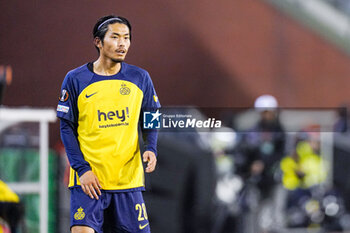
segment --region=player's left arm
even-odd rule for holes
[[[145,144],[145,151],[143,155],[143,162],[147,162],[147,166],[145,170],[148,174],[154,171],[157,163],[157,147],[158,129],[143,129],[141,121],[140,123]],[[144,78],[143,89],[144,95],[142,103],[141,116],[141,120],[143,120],[143,111],[155,111],[161,107],[151,79],[148,73],[146,71],[144,74]]]
[[[145,151],[143,154],[143,162],[147,162],[147,166],[145,170],[148,174],[154,171],[156,166],[157,160],[157,143],[158,131],[155,129],[142,129],[141,127],[142,131],[143,138],[145,145]]]

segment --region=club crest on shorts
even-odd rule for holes
[[[83,209],[81,206],[78,210],[77,208],[77,211],[74,215],[74,219],[76,220],[80,220],[84,219],[85,215],[84,211],[83,213]]]
[[[124,84],[121,84],[121,86],[120,90],[119,90],[121,95],[129,95],[130,93],[130,88],[127,87],[126,84],[122,83]]]
[[[66,89],[62,89],[61,96],[60,94],[59,100],[62,102],[64,102],[68,100],[69,95],[67,90]]]

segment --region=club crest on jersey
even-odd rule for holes
[[[68,100],[69,94],[67,90],[66,89],[62,89],[61,96],[60,94],[59,100],[62,102],[64,102]]]
[[[81,206],[78,210],[77,208],[77,212],[74,214],[74,218],[77,220],[81,220],[84,219],[85,215],[84,211],[83,213],[83,209]]]
[[[121,95],[129,95],[130,93],[130,88],[127,87],[126,84],[122,83],[124,84],[121,84],[121,86],[120,90],[119,90]]]

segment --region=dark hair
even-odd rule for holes
[[[95,25],[93,29],[93,36],[94,38],[98,37],[101,40],[102,44],[106,33],[108,30],[108,26],[109,24],[120,23],[125,25],[129,28],[130,38],[131,41],[131,25],[127,19],[123,17],[114,15],[109,15],[100,18]],[[98,51],[99,51],[98,47],[95,46]]]

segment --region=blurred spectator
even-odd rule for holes
[[[281,162],[281,169],[283,173],[283,177],[282,179],[284,187],[289,190],[303,189],[307,189],[320,184],[326,179],[327,173],[322,158],[318,155],[319,151],[319,141],[314,134],[317,133],[310,133],[309,139],[300,141],[296,143],[296,148],[292,155],[285,157]]]
[[[292,154],[282,159],[280,166],[283,173],[282,181],[284,187],[288,190],[286,208],[288,218],[287,221],[289,227],[307,227],[312,223],[316,223],[318,224],[322,222],[321,201],[318,200],[324,195],[324,191],[320,185],[326,180],[327,174],[325,163],[319,155],[320,151],[320,144],[319,133],[315,132],[302,132],[297,135],[295,150]]]
[[[240,192],[243,186],[242,178],[235,173],[234,168],[234,158],[233,153],[237,141],[236,139],[237,135],[233,129],[225,127],[223,127],[219,130],[213,130],[210,135],[211,148],[215,157],[217,175],[216,196],[215,198],[217,210],[215,212],[215,218],[212,232],[221,233],[237,232],[238,226],[237,217],[241,212],[239,204]]]
[[[6,232],[11,233],[9,232],[16,233],[17,231],[17,226],[23,215],[23,206],[20,202],[19,198],[4,182],[0,180],[0,220],[2,219],[2,223],[0,222],[0,230],[3,230]],[[7,223],[11,231],[8,231],[7,227]],[[5,228],[7,231],[4,230]]]
[[[238,149],[239,153],[235,157],[237,172],[242,176],[245,181],[245,185],[243,192],[242,204],[245,208],[247,212],[243,220],[245,222],[243,232],[250,232],[271,231],[271,228],[276,228],[280,221],[277,221],[278,209],[275,197],[278,185],[280,182],[277,178],[279,167],[279,163],[284,154],[285,146],[285,133],[279,119],[278,108],[278,103],[275,97],[268,95],[262,95],[255,100],[254,107],[259,113],[259,119],[254,127],[247,132],[242,134]],[[258,224],[258,226],[252,226]]]
[[[245,161],[241,164],[240,171],[246,179],[248,179],[256,183],[263,197],[268,197],[275,183],[275,174],[279,164],[280,159],[283,157],[285,145],[285,135],[283,127],[279,120],[277,108],[278,104],[277,100],[272,95],[262,95],[256,99],[254,106],[256,110],[260,113],[260,118],[255,126],[246,133],[242,135],[242,139],[240,145],[240,149]]]

